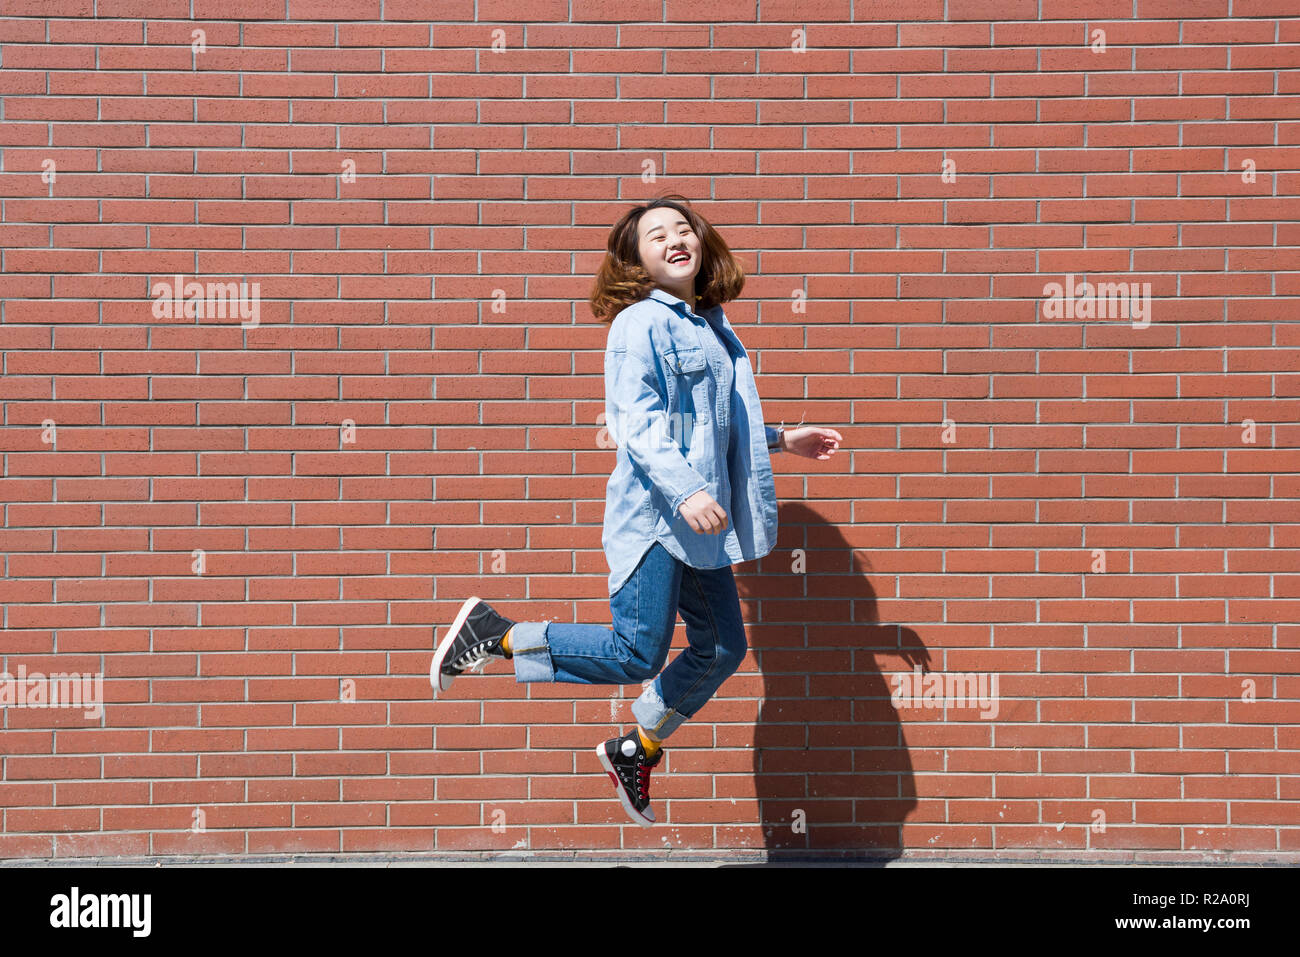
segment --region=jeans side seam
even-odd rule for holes
[[[643,558],[641,567],[638,571],[637,577],[634,626],[631,651],[628,660],[635,658],[637,653],[637,643],[639,639],[641,601],[640,588],[642,573],[646,568],[646,563],[649,559],[650,549]]]

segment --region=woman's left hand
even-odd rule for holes
[[[829,459],[838,448],[841,437],[834,429],[809,426],[783,430],[783,450],[805,457],[823,460]]]

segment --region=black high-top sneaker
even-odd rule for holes
[[[629,817],[642,827],[651,827],[655,822],[655,815],[650,807],[649,778],[651,770],[661,762],[664,752],[662,745],[654,759],[649,759],[635,727],[632,732],[624,737],[607,740],[595,749],[601,763],[615,784],[622,804]]]
[[[447,691],[455,677],[467,672],[479,674],[492,658],[509,658],[501,648],[501,642],[508,631],[516,622],[501,615],[477,597],[470,597],[465,602],[439,644],[430,669],[430,678],[434,699],[441,692]]]

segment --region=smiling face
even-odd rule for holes
[[[694,287],[701,263],[701,242],[684,215],[674,208],[665,206],[652,209],[641,215],[638,225],[638,253],[641,263],[658,287],[685,301],[689,307],[694,308],[695,302]]]

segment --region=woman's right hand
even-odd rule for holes
[[[706,490],[703,489],[686,498],[679,507],[679,513],[696,532],[703,534],[718,534],[724,532],[728,525],[728,517],[722,508]]]

